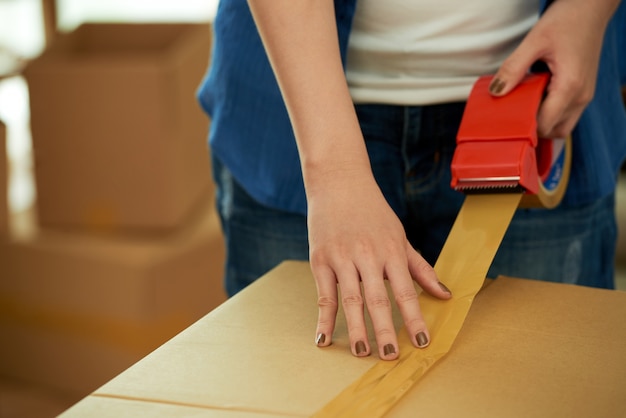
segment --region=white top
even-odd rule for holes
[[[539,0],[437,0],[433,1],[403,0],[358,0],[349,45],[347,63],[347,78],[353,99],[357,103],[383,103],[405,105],[421,105],[465,100],[478,76],[495,73],[502,62],[516,47],[538,18]]]

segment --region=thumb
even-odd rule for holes
[[[537,60],[540,56],[540,52],[536,48],[531,46],[531,42],[524,40],[517,48],[502,64],[494,76],[489,87],[489,92],[495,96],[503,96],[507,94],[516,87],[528,72],[530,68]]]
[[[414,250],[407,241],[407,254],[409,271],[414,281],[424,290],[429,294],[440,299],[450,299],[452,295],[451,291],[444,284],[440,282],[434,270],[422,256]]]

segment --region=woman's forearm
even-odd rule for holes
[[[316,184],[337,173],[355,171],[360,174],[369,169],[369,162],[342,67],[332,0],[249,0],[249,4],[276,76],[287,107],[294,130],[301,159],[307,194],[318,188]]]

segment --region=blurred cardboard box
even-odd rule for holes
[[[216,212],[207,204],[183,227],[169,237],[152,238],[109,237],[52,230],[42,230],[30,237],[0,239],[0,309],[0,375],[42,385],[76,395],[85,395],[141,358],[218,305],[226,299],[222,287],[224,248]]]
[[[8,230],[8,158],[6,150],[6,127],[0,120],[0,235],[6,234]]]
[[[90,230],[143,229],[172,229],[179,225],[202,198],[211,195],[211,178],[207,139],[208,119],[197,104],[195,92],[208,66],[211,41],[210,24],[83,24],[71,33],[58,36],[40,56],[28,63],[24,73],[29,87],[34,164],[40,224],[44,226],[86,228]]]
[[[415,384],[409,385],[420,364],[406,358],[393,362],[381,362],[387,367],[402,367],[402,372],[365,382],[353,391],[355,396],[373,387],[379,387],[378,395],[384,392],[385,382],[405,383],[403,396],[385,416],[394,417],[590,417],[626,417],[626,359],[623,352],[626,342],[626,293],[570,285],[501,277],[487,286],[476,296],[468,316],[450,351]],[[381,365],[376,355],[360,358],[352,356],[343,312],[339,311],[332,345],[321,349],[314,345],[314,333],[318,312],[315,282],[307,263],[286,262],[270,272],[64,413],[62,417],[149,416],[302,417],[314,414],[370,369]],[[375,405],[395,399],[373,397],[368,405],[373,414]],[[403,326],[399,310],[394,305],[394,320],[397,330]],[[337,410],[335,416],[348,416],[348,412]],[[372,347],[376,350],[370,328]]]

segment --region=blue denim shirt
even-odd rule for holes
[[[278,86],[247,4],[247,0],[221,0],[214,25],[214,41],[211,66],[198,91],[198,100],[211,119],[210,142],[212,153],[228,167],[237,181],[257,200],[268,206],[292,212],[306,213],[306,202],[299,158],[291,125]],[[574,132],[573,170],[563,204],[574,205],[586,203],[606,195],[614,190],[619,169],[626,155],[626,116],[619,87],[626,82],[626,4],[622,3],[618,11],[608,26],[602,51],[595,96],[583,114]],[[335,7],[341,52],[344,61],[356,0],[335,0]],[[543,0],[541,8],[545,8],[550,1]]]

